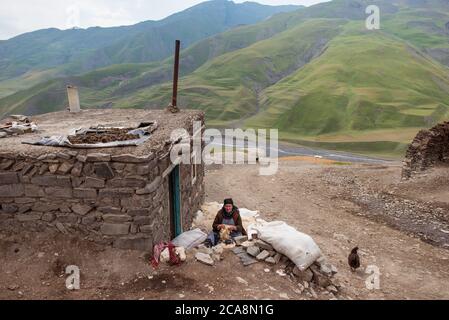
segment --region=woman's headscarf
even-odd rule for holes
[[[226,219],[228,219],[233,218],[234,214],[237,209],[237,208],[234,204],[233,199],[229,198],[224,200],[223,210],[223,214]],[[225,206],[231,204],[229,205],[233,205],[233,210],[229,213],[226,211]]]

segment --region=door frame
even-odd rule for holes
[[[171,234],[172,240],[178,236],[183,232],[183,228],[181,210],[181,183],[180,179],[181,179],[180,165],[178,163],[173,169],[170,173],[168,177],[169,185],[169,192],[170,214],[170,224]]]

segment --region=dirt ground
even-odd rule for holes
[[[124,141],[136,139],[140,137],[137,135],[127,134],[132,129],[123,129],[113,128],[100,133],[95,132],[91,132],[68,137],[68,140],[73,144],[86,144],[107,143],[117,141]]]
[[[262,218],[269,221],[281,220],[312,236],[328,260],[340,270],[336,276],[342,290],[334,296],[320,288],[306,289],[302,293],[296,279],[288,276],[282,277],[276,273],[278,268],[260,263],[244,268],[231,251],[225,252],[222,261],[211,267],[196,262],[190,253],[186,263],[178,267],[161,266],[156,272],[150,267],[148,254],[102,247],[82,239],[70,238],[60,234],[40,234],[0,235],[0,299],[251,299],[449,299],[449,168],[440,168],[407,182],[400,182],[401,171],[399,164],[380,165],[334,165],[327,163],[314,163],[303,160],[288,159],[281,161],[279,172],[274,176],[259,176],[257,166],[232,166],[209,168],[206,175],[207,202],[221,201],[227,197],[233,197],[238,206],[260,211]],[[66,290],[64,269],[68,265],[79,265],[81,273],[81,290],[71,291]],[[378,266],[380,274],[380,290],[367,290],[365,283],[368,276],[364,271],[368,265]],[[353,274],[347,265],[347,255],[356,244],[361,250],[362,268]]]

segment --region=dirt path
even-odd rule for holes
[[[207,202],[215,202],[231,195],[239,206],[259,211],[265,220],[283,220],[313,237],[331,263],[338,267],[337,279],[342,285],[342,290],[337,299],[449,299],[449,250],[443,248],[446,238],[442,237],[439,247],[421,241],[418,236],[411,236],[380,216],[370,215],[359,200],[370,199],[381,193],[392,189],[397,197],[411,201],[423,201],[442,208],[442,214],[430,217],[439,223],[445,223],[441,216],[447,214],[439,193],[432,199],[432,189],[447,190],[447,182],[442,174],[437,175],[439,183],[427,182],[432,176],[405,183],[399,183],[400,168],[396,166],[355,165],[341,166],[292,160],[282,161],[277,175],[270,177],[258,176],[258,166],[233,166],[208,168],[206,178]],[[335,297],[320,289],[300,291],[296,279],[276,275],[277,267],[271,267],[261,263],[244,268],[232,252],[225,252],[223,261],[211,267],[197,263],[191,254],[186,263],[179,267],[162,266],[156,272],[150,267],[148,254],[102,247],[88,241],[58,234],[32,234],[24,232],[19,235],[0,234],[0,299],[247,299],[329,299]],[[374,265],[380,268],[380,290],[370,292],[365,285],[366,275],[363,270],[355,274],[351,273],[346,263],[350,248],[360,246],[363,266]],[[66,290],[64,269],[68,265],[79,266],[81,273],[81,290],[73,292]],[[377,206],[368,208],[375,212]]]
[[[313,237],[333,264],[339,268],[338,278],[345,286],[346,292],[360,299],[378,298],[383,299],[449,299],[449,251],[432,246],[392,228],[381,222],[372,221],[360,215],[365,213],[361,207],[341,197],[345,189],[327,184],[325,178],[339,179],[352,175],[358,175],[362,182],[379,186],[385,186],[400,181],[400,168],[396,166],[380,166],[355,165],[344,167],[326,167],[295,161],[281,162],[280,172],[274,177],[258,176],[256,168],[240,167],[232,166],[208,172],[207,199],[220,199],[224,196],[232,196],[240,206],[259,210],[268,220],[283,220]],[[361,272],[354,275],[348,269],[346,262],[350,249],[357,245],[362,249],[362,266],[374,265],[379,267],[381,274],[381,289],[377,291],[368,291],[365,286],[366,275]],[[410,184],[405,183],[403,188],[410,189]]]

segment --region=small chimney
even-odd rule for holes
[[[78,88],[74,86],[69,86],[71,85],[67,86],[67,91],[69,104],[69,108],[71,113],[77,113],[81,111],[79,97]]]
[[[175,47],[174,67],[173,86],[173,91],[172,102],[168,107],[168,111],[172,112],[173,113],[177,113],[181,111],[178,107],[177,103],[178,89],[178,85],[180,57],[180,50],[181,44],[180,40],[176,40]]]

